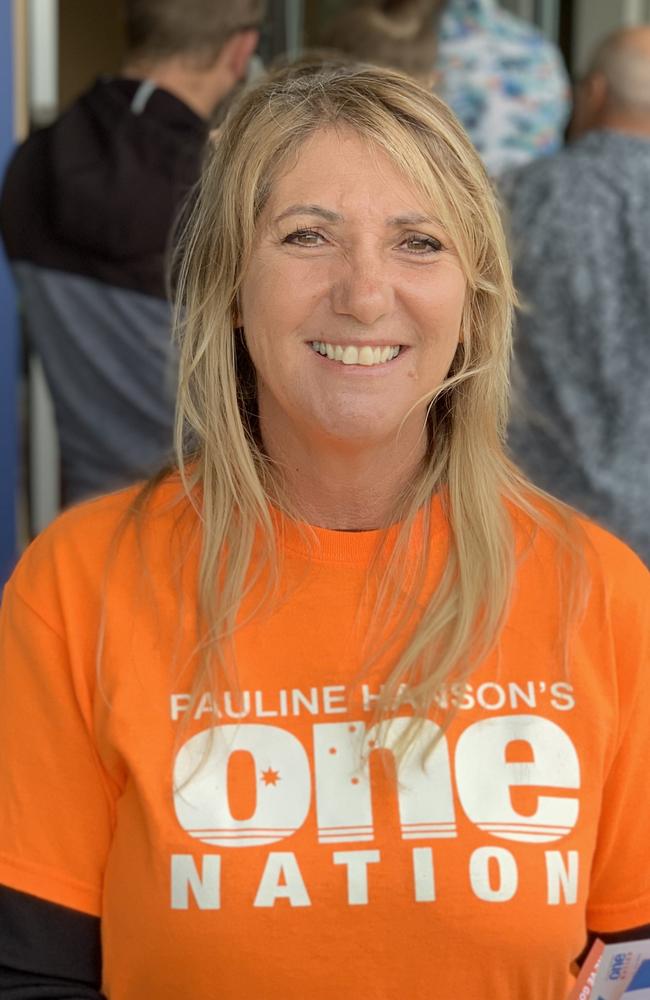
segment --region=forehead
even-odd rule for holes
[[[280,173],[273,183],[266,209],[273,214],[292,204],[321,204],[347,217],[359,212],[372,215],[392,216],[416,211],[429,212],[432,206],[420,187],[400,169],[391,156],[380,146],[350,129],[322,129],[310,136],[298,149],[285,170]]]

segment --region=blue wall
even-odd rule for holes
[[[16,558],[17,551],[16,528],[16,515],[18,484],[18,415],[17,411],[19,364],[19,335],[15,296],[11,276],[4,253],[0,253],[0,588],[6,579]],[[13,3],[8,0],[0,0],[0,175],[4,173],[7,160],[14,146]]]

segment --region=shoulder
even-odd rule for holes
[[[147,499],[142,486],[137,486],[82,503],[64,512],[33,541],[22,556],[8,584],[16,593],[46,616],[45,609],[51,608],[56,614],[68,598],[79,606],[95,606],[99,600],[109,569],[114,568],[119,574],[121,587],[127,592],[131,581],[135,581],[145,560],[157,561],[167,549],[180,513],[188,508],[179,480],[170,478],[155,489]]]
[[[568,196],[578,180],[575,153],[569,146],[554,154],[543,157],[523,166],[505,173],[499,178],[498,188],[502,201],[510,213],[516,215],[520,213],[541,208],[547,205],[549,197],[555,202],[560,201],[570,209],[572,201]]]
[[[598,257],[603,251],[604,221],[616,217],[616,195],[606,173],[588,152],[580,148],[568,147],[562,151],[505,175],[499,181],[499,194],[503,209],[504,225],[510,239],[516,267],[540,256],[544,257],[545,269],[532,273],[536,283],[543,281],[549,272],[573,273],[576,261]]]
[[[132,487],[85,501],[70,508],[60,514],[30,543],[17,569],[27,565],[34,569],[42,561],[57,557],[65,559],[84,550],[90,559],[101,558],[107,546],[108,539],[115,531],[121,519],[127,515],[135,502],[139,487]]]
[[[25,243],[27,236],[25,232],[25,211],[33,213],[33,208],[46,200],[46,190],[49,167],[49,151],[51,136],[51,128],[46,128],[35,132],[14,150],[5,173],[0,196],[0,226],[9,257],[17,256]]]
[[[5,184],[13,182],[18,173],[30,167],[36,168],[43,165],[40,159],[49,146],[53,125],[33,131],[23,142],[16,146],[9,162],[5,176]]]
[[[587,540],[586,551],[587,562],[592,582],[600,591],[613,610],[624,614],[626,610],[642,617],[650,628],[650,570],[629,546],[602,527],[590,520],[580,519]]]
[[[570,143],[558,152],[505,174],[499,178],[499,190],[503,201],[513,216],[536,211],[568,228],[570,220],[589,218],[594,206],[610,204],[619,186],[620,161],[613,155],[608,138],[597,132],[592,132]]]
[[[625,629],[625,622],[650,634],[650,571],[630,547],[603,527],[563,505],[555,507],[553,502],[532,497],[529,512],[513,506],[512,514],[520,561],[519,585],[536,592],[542,601],[554,594],[562,595],[572,578],[586,601],[587,612],[594,628]],[[569,573],[564,585],[560,583],[564,571]]]

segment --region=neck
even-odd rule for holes
[[[389,523],[403,492],[404,484],[411,482],[416,475],[424,456],[425,440],[422,434],[410,435],[405,430],[398,440],[353,444],[323,439],[303,437],[293,429],[282,428],[281,432],[266,431],[262,423],[262,434],[266,452],[281,471],[283,487],[304,520],[313,525],[338,530],[360,531],[377,529]]]
[[[646,138],[650,137],[650,115],[640,112],[625,111],[614,109],[604,111],[596,127],[638,137]]]
[[[121,75],[133,79],[150,80],[157,86],[171,93],[202,118],[208,119],[229,88],[223,84],[218,69],[204,70],[196,70],[184,65],[179,59],[163,63],[151,64],[132,62],[123,67]]]

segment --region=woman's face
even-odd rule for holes
[[[296,435],[314,444],[375,445],[393,438],[401,428],[405,443],[420,440],[427,404],[419,401],[445,378],[458,345],[466,282],[451,241],[417,190],[397,169],[387,155],[351,131],[322,130],[310,138],[300,150],[296,164],[277,180],[259,221],[253,253],[242,284],[240,318],[257,375],[262,437],[281,441]]]

